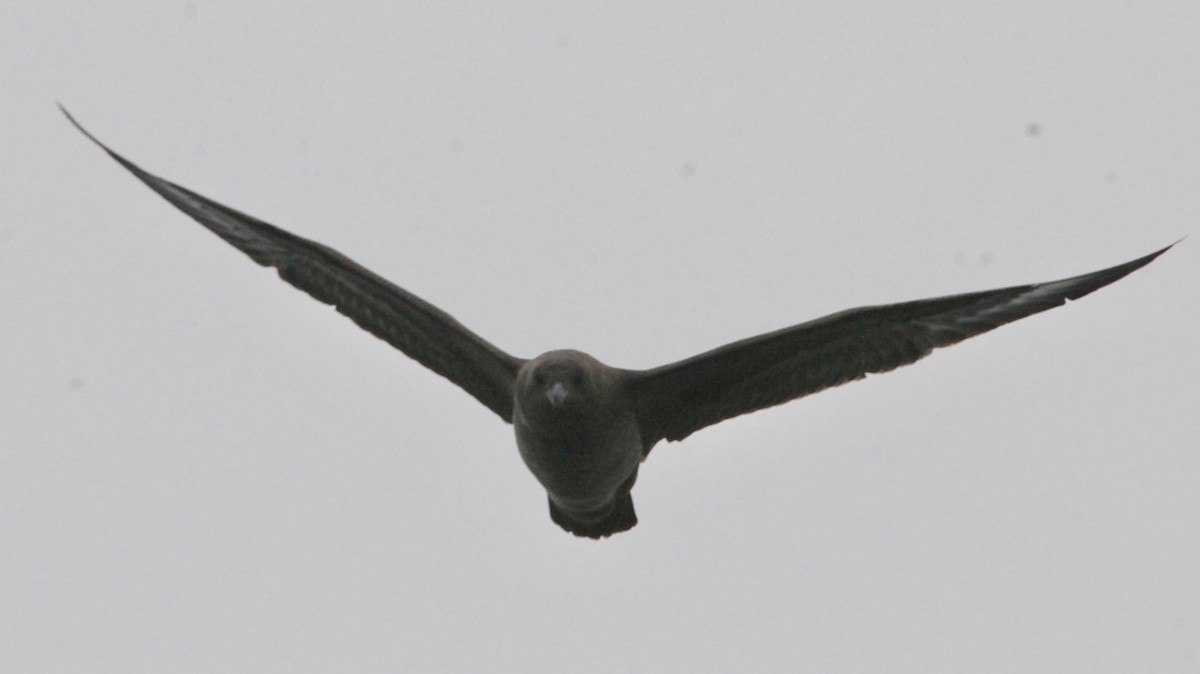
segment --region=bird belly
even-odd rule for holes
[[[517,444],[524,462],[555,502],[564,508],[575,511],[584,511],[604,506],[611,502],[619,490],[637,470],[641,456],[641,440],[634,423],[615,424],[598,432],[554,432],[550,430],[536,430],[515,419]]]

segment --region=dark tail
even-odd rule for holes
[[[626,493],[615,499],[611,511],[596,518],[574,516],[557,506],[551,498],[549,502],[550,514],[552,520],[565,530],[577,536],[599,539],[630,529],[638,523],[630,494]]]

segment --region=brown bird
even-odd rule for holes
[[[62,109],[75,127],[167,201],[263,266],[274,267],[282,279],[336,309],[363,328],[454,383],[513,426],[521,458],[547,491],[551,520],[575,535],[599,539],[632,528],[637,522],[630,493],[640,464],[660,440],[678,441],[709,425],[920,360],[931,352],[1021,318],[1065,304],[1113,282],[1154,260],[1171,246],[1118,266],[1062,280],[896,304],[857,308],[729,344],[676,363],[641,371],[611,367],[578,350],[553,350],[531,359],[514,357],[476,335],[446,313],[366,269],[329,247],[300,237],[144,171],[97,140]]]

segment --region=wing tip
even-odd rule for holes
[[[1059,283],[1081,282],[1075,290],[1066,294],[1063,298],[1073,301],[1081,298],[1103,287],[1111,284],[1119,280],[1150,263],[1182,241],[1186,236],[1158,250],[1133,260],[1096,272],[1069,279]],[[1045,285],[1056,285],[1053,283]]]
[[[128,170],[141,177],[142,170],[123,156],[116,152],[110,148],[91,133],[79,122],[74,117],[61,102],[56,101],[56,105],[62,113],[73,126],[88,139]]]
[[[1187,237],[1185,236],[1172,243],[1158,250],[1136,259],[1113,268],[1110,270],[1116,272],[1120,271],[1120,275],[1113,279],[1114,281],[1130,273],[1147,265],[1168,251]]]
[[[1189,237],[1186,234],[1175,241],[1152,253],[1144,257],[1147,263],[1158,257],[1171,249]]]
[[[81,125],[64,105],[59,101],[55,102],[60,111],[75,128],[91,141],[105,150],[108,151],[107,147]]]
[[[1155,251],[1129,262],[1110,268],[1114,271],[1127,269],[1129,273],[1148,264],[1187,238],[1186,234],[1185,236]]]

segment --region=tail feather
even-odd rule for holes
[[[551,498],[549,504],[551,519],[563,529],[577,536],[599,539],[630,529],[638,523],[630,494],[626,493],[615,499],[611,511],[596,518],[592,517],[574,516],[557,506]]]

